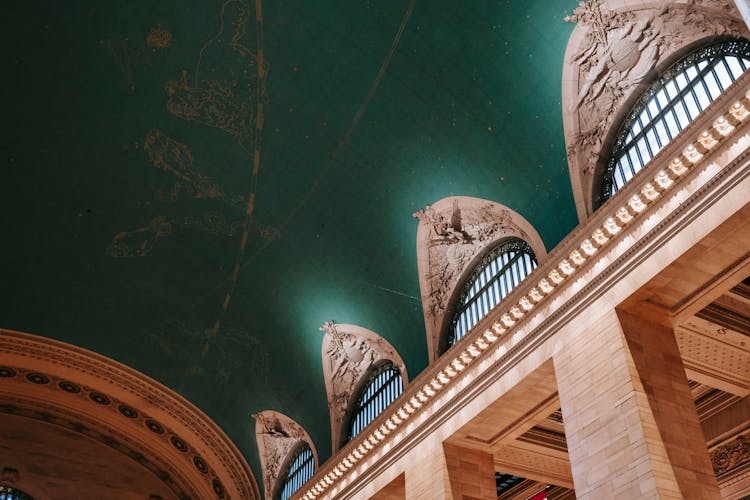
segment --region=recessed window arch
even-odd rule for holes
[[[359,393],[351,411],[346,441],[350,441],[391,404],[403,391],[403,382],[401,373],[392,362],[386,361],[374,367]]]
[[[750,67],[750,41],[743,38],[723,38],[695,50],[663,72],[644,93],[625,119],[618,133],[602,179],[600,197],[603,202],[624,186],[637,172],[644,168],[659,151],[670,142],[713,101]]]
[[[298,450],[291,460],[284,478],[280,486],[280,492],[279,496],[280,500],[288,500],[314,475],[315,467],[314,455],[309,445],[305,442]]]
[[[537,260],[531,247],[528,243],[520,239],[513,239],[502,242],[490,250],[474,269],[459,295],[456,311],[446,337],[446,350],[454,344],[467,333],[514,289],[529,274],[537,267]]]
[[[9,486],[0,485],[0,500],[34,500],[31,496],[24,492]]]

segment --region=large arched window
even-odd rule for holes
[[[315,465],[313,452],[308,444],[304,443],[303,447],[296,453],[289,466],[284,480],[280,489],[280,500],[287,500],[293,496],[295,492],[301,488],[314,474],[315,470]]]
[[[626,118],[616,138],[612,153],[608,161],[602,184],[601,201],[608,199],[646,165],[668,143],[674,138],[750,66],[750,40],[733,38],[721,40],[696,50],[669,68],[649,87]]]
[[[402,377],[398,369],[389,361],[378,366],[372,371],[368,380],[364,385],[352,410],[347,441],[355,437],[403,392],[403,384]]]
[[[502,243],[494,248],[481,260],[464,287],[459,299],[459,304],[446,340],[446,350],[460,339],[521,282],[537,265],[537,260],[529,244],[522,240],[514,239]]]
[[[0,500],[34,500],[31,496],[21,491],[11,487],[7,486],[0,485]]]

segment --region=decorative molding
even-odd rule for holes
[[[406,366],[396,350],[386,340],[370,330],[355,325],[337,324],[333,321],[327,321],[319,329],[325,333],[322,346],[323,370],[329,409],[331,426],[332,450],[338,451],[343,436],[347,413],[351,408],[364,380],[372,368],[385,361],[389,361],[399,370],[405,388],[408,382]]]
[[[565,459],[543,454],[544,448],[539,448],[532,450],[525,449],[518,446],[508,445],[501,447],[493,454],[495,469],[530,479],[553,480],[556,485],[570,488],[574,487],[570,463]]]
[[[313,453],[316,471],[318,467],[318,457],[316,449],[311,439],[305,430],[297,423],[285,415],[275,411],[267,410],[252,415],[256,422],[255,431],[260,457],[265,495],[266,500],[274,499],[274,494],[280,487],[281,475],[285,473],[284,468],[288,465],[292,455],[303,443],[307,443]]]
[[[550,430],[544,429],[538,426],[536,426],[531,429],[519,437],[518,441],[524,442],[567,453],[567,441],[564,433],[555,432]]]
[[[705,308],[697,313],[696,316],[726,328],[731,329],[746,336],[750,336],[750,318],[718,303],[711,303]]]
[[[530,277],[447,353],[421,373],[401,396],[362,433],[326,462],[296,498],[340,497],[349,499],[366,484],[393,464],[452,417],[563,327],[576,319],[578,312],[611,291],[630,272],[647,261],[652,261],[654,252],[664,252],[667,245],[716,205],[721,210],[741,210],[737,193],[748,181],[750,99],[744,95],[750,90],[750,75],[743,75],[731,89],[720,97],[685,129],[683,136],[663,149],[654,160],[587,221],[568,235]],[[456,391],[456,384],[468,370],[472,376]],[[540,303],[545,304],[544,318],[534,313]]]
[[[420,285],[430,361],[434,361],[438,356],[440,339],[451,300],[455,300],[457,286],[470,274],[477,262],[486,252],[505,239],[514,238],[525,240],[532,248],[539,263],[546,257],[546,249],[536,230],[519,214],[498,203],[471,197],[448,197],[414,213],[413,217],[420,221],[417,233],[417,254]]]
[[[600,158],[614,129],[629,111],[629,104],[645,88],[644,84],[655,68],[662,69],[684,48],[700,40],[719,35],[747,35],[747,28],[731,1],[672,0],[644,2],[640,1],[591,0],[581,3],[565,21],[577,24],[568,42],[563,69],[563,112],[570,173],[579,216],[582,221],[593,213],[594,172],[598,171]]]
[[[698,329],[680,325],[675,328],[675,337],[686,367],[701,372],[707,372],[712,376],[729,381],[733,384],[746,390],[750,389],[750,351],[733,345],[722,339],[720,334],[715,334],[711,336],[701,333]]]
[[[711,461],[715,475],[719,478],[723,475],[730,474],[741,467],[750,465],[750,432],[746,432],[745,434],[738,436],[732,441],[719,446],[713,449],[710,454]]]
[[[257,499],[261,496],[248,464],[228,437],[204,414],[184,398],[139,372],[108,358],[84,349],[47,338],[0,329],[0,376],[5,383],[0,385],[0,411],[46,420],[93,437],[139,461],[141,457],[172,471],[171,477],[182,477],[180,489],[187,491],[180,497],[227,498]]]

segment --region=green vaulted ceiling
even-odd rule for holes
[[[414,211],[448,195],[488,198],[513,208],[534,224],[549,250],[577,224],[565,155],[561,107],[561,75],[564,52],[572,27],[561,19],[575,7],[576,0],[415,1],[179,0],[77,1],[15,1],[4,16],[2,229],[0,327],[35,333],[83,346],[126,363],[180,392],[213,418],[235,442],[261,477],[251,413],[271,408],[289,415],[308,430],[323,460],[330,455],[330,434],[321,362],[322,323],[327,320],[361,325],[382,335],[401,353],[412,378],[427,366],[427,353],[416,264]]]

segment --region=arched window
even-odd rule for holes
[[[0,485],[0,500],[34,500],[31,496],[21,491],[11,487],[7,486]]]
[[[349,432],[347,436],[347,441],[355,437],[403,392],[403,381],[399,371],[390,361],[378,366],[371,374],[368,381],[364,385],[351,413]]]
[[[521,282],[537,265],[537,260],[529,244],[522,240],[514,239],[502,243],[491,250],[488,255],[484,257],[475,269],[461,293],[457,310],[447,337],[446,350],[460,339]]]
[[[625,120],[616,138],[611,156],[608,161],[602,184],[601,201],[605,201],[617,191],[639,171],[668,143],[674,138],[750,66],[750,40],[732,38],[719,41],[698,49],[669,68],[648,88]]]
[[[307,443],[304,443],[303,447],[299,450],[291,462],[281,487],[280,500],[287,500],[313,476],[315,471],[315,465],[313,452]]]

